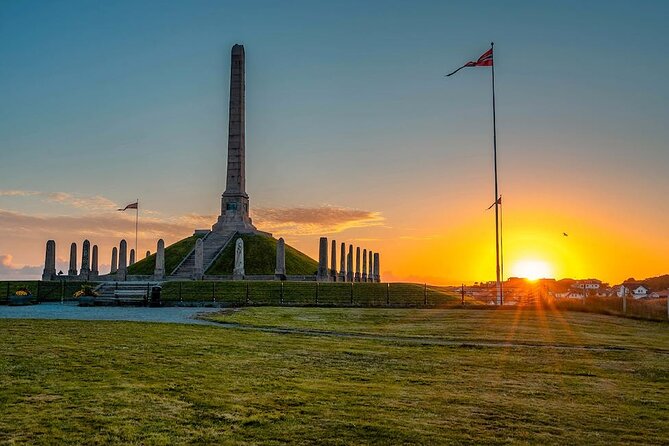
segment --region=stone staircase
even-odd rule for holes
[[[204,273],[213,264],[216,259],[237,233],[234,231],[227,232],[211,231],[203,238],[203,255]],[[195,260],[194,248],[176,269],[170,274],[170,278],[185,279],[191,279],[193,276],[193,272]]]
[[[98,295],[95,299],[95,305],[118,305],[122,304],[131,305],[140,305],[145,303],[145,299],[150,297],[152,287],[160,284],[160,282],[151,281],[147,282],[141,282],[127,281],[125,282],[104,282],[95,289]]]

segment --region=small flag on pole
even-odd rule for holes
[[[118,211],[124,211],[130,209],[138,209],[138,202],[133,202],[135,203],[128,204],[125,208],[121,209],[118,209]]]
[[[495,206],[496,204],[501,205],[502,203],[502,197],[500,196],[493,204],[489,206],[486,210],[489,210]]]
[[[491,48],[479,57],[477,61],[471,61],[462,66],[449,74],[445,75],[448,77],[456,73],[462,69],[462,68],[469,67],[493,66],[493,49]]]

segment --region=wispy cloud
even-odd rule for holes
[[[97,195],[93,196],[89,196],[64,192],[49,192],[25,190],[19,190],[5,189],[0,191],[0,196],[11,197],[36,197],[46,202],[56,203],[82,209],[98,210],[113,209],[118,206],[115,202],[105,197]]]
[[[254,224],[262,229],[287,235],[310,235],[342,232],[348,229],[369,227],[382,225],[384,221],[383,216],[377,212],[330,206],[323,206],[319,207],[271,208],[258,208],[253,211]]]

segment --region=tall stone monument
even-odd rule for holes
[[[69,267],[68,272],[68,276],[76,276],[77,274],[77,248],[76,243],[73,242],[71,245],[70,254]]]
[[[337,276],[336,253],[336,240],[333,239],[331,243],[331,249],[330,272],[330,277],[332,282],[336,282],[337,280]]]
[[[82,261],[81,263],[80,276],[87,281],[90,274],[90,240],[84,240],[82,247]]]
[[[381,281],[380,274],[380,263],[379,261],[380,257],[379,253],[374,253],[374,280],[375,282],[379,282]]]
[[[238,238],[235,244],[235,260],[233,274],[233,280],[243,280],[245,275],[244,264],[244,243],[242,238]]]
[[[353,282],[354,278],[353,267],[353,245],[349,243],[349,248],[347,258],[346,279],[349,282]]]
[[[92,250],[91,270],[90,275],[91,278],[95,278],[99,275],[98,256],[98,245],[93,245]]]
[[[55,240],[48,240],[46,244],[45,265],[42,276],[42,280],[45,281],[53,280],[56,276],[56,269],[55,265],[56,253]]]
[[[113,247],[111,257],[111,263],[110,274],[115,274],[118,270],[117,266],[118,252],[116,247]]]
[[[222,196],[221,213],[216,224],[212,227],[212,231],[236,231],[242,233],[257,232],[249,216],[249,197],[245,190],[245,54],[243,46],[237,44],[232,47],[231,60],[230,92],[229,105],[228,151],[226,189]]]
[[[360,282],[361,280],[360,266],[361,266],[360,260],[361,250],[360,252],[360,247],[356,247],[355,266],[355,270],[354,281],[356,282]]]
[[[135,262],[135,250],[133,249],[131,249],[129,255],[129,265],[133,265]]]
[[[367,249],[363,249],[362,258],[362,270],[361,281],[363,282],[367,282]]]
[[[157,243],[156,257],[156,261],[154,271],[154,279],[161,280],[165,278],[165,245],[163,239],[159,239]]]
[[[345,242],[341,242],[340,256],[340,260],[339,281],[341,282],[345,282],[346,280],[346,247]]]
[[[277,242],[276,254],[276,258],[275,277],[280,280],[286,280],[285,251],[285,242],[283,238],[279,238]]]
[[[123,239],[120,243],[119,250],[119,254],[118,269],[116,273],[117,279],[122,281],[126,280],[127,274],[127,242]]]
[[[368,281],[370,282],[374,282],[373,271],[373,253],[370,249],[369,254],[368,274]]]
[[[328,242],[326,237],[321,237],[319,245],[319,260],[317,274],[317,281],[328,281],[329,279],[328,266],[327,268],[328,260]]]

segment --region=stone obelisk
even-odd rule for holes
[[[222,196],[221,214],[216,224],[212,227],[212,231],[236,231],[244,233],[257,232],[249,216],[249,197],[245,190],[245,54],[243,45],[236,44],[232,47],[229,108],[228,148],[226,189]]]

